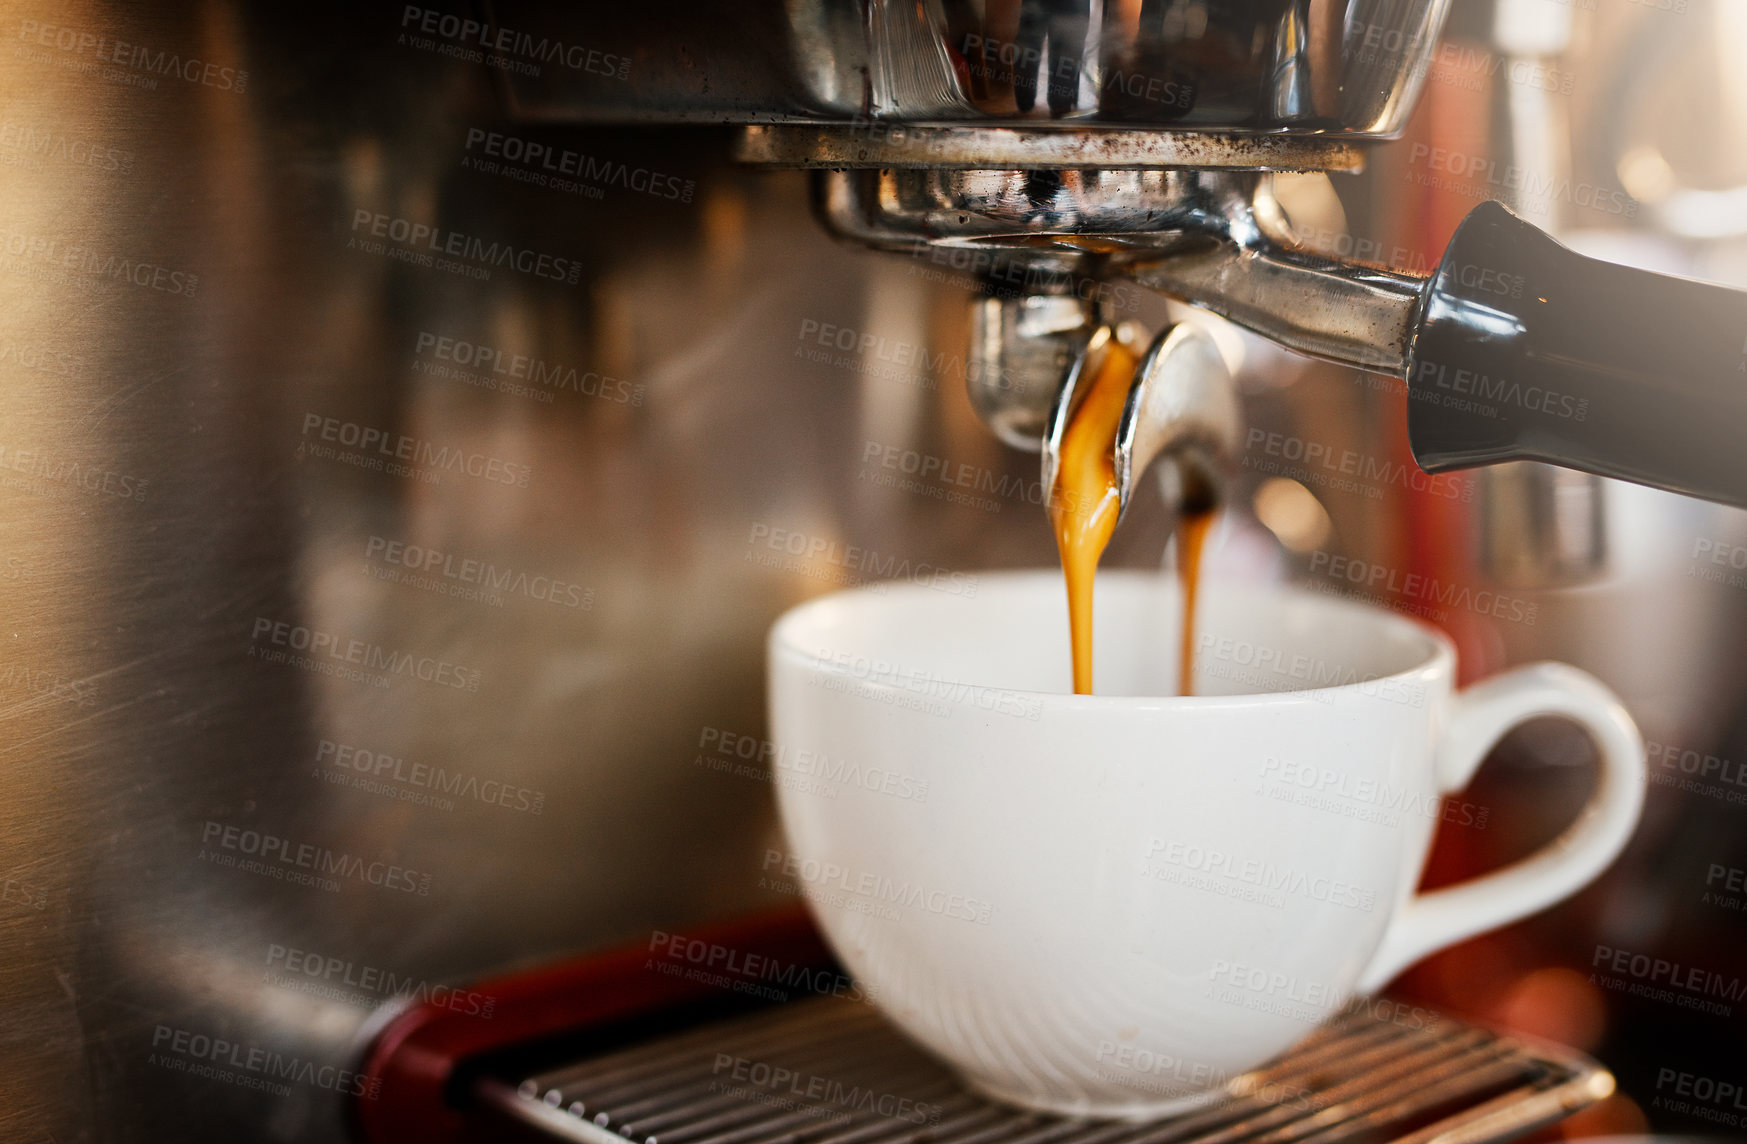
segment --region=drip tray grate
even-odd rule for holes
[[[1611,1093],[1612,1075],[1574,1052],[1543,1045],[1532,1046],[1445,1018],[1415,1030],[1355,1012],[1319,1030],[1289,1054],[1231,1083],[1226,1099],[1179,1116],[1147,1122],[1076,1119],[1017,1110],[976,1095],[862,1003],[821,997],[791,1003],[607,1053],[519,1080],[487,1078],[475,1090],[484,1104],[552,1138],[598,1144],[1079,1144],[1325,1144],[1346,1141],[1458,1144],[1506,1139],[1552,1122]]]

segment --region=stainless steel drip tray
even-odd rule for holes
[[[1550,1123],[1613,1092],[1612,1075],[1574,1052],[1544,1045],[1530,1045],[1443,1017],[1418,1029],[1356,1011],[1319,1030],[1294,1051],[1231,1083],[1224,1100],[1180,1116],[1148,1122],[1073,1119],[1012,1109],[975,1094],[863,1003],[821,997],[795,1002],[616,1050],[530,1076],[480,1079],[474,1093],[484,1105],[552,1138],[599,1144],[1053,1144],[1169,1144],[1245,1142],[1409,1141],[1421,1144],[1502,1140]]]

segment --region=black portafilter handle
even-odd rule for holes
[[[1747,292],[1612,264],[1575,253],[1494,201],[1476,207],[1459,226],[1423,296],[1407,354],[1409,440],[1420,467],[1433,473],[1507,460],[1538,460],[1747,508]]]

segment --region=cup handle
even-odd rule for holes
[[[1563,716],[1589,730],[1598,745],[1600,768],[1597,785],[1585,808],[1557,838],[1526,858],[1468,881],[1411,897],[1393,917],[1380,947],[1356,986],[1360,993],[1373,993],[1412,963],[1438,949],[1526,916],[1570,895],[1597,876],[1618,854],[1634,830],[1644,798],[1645,750],[1641,734],[1617,697],[1594,677],[1569,665],[1545,662],[1517,668],[1458,692],[1437,748],[1435,781],[1441,794],[1464,788],[1492,747],[1513,727],[1534,717]]]

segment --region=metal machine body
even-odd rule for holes
[[[536,118],[613,123],[831,123],[868,118],[890,123],[983,126],[1056,121],[1080,127],[1173,127],[1198,133],[1233,131],[1362,139],[1390,136],[1405,123],[1438,41],[1450,0],[1245,0],[1239,3],[1199,0],[1093,5],[1087,0],[979,3],[960,0],[760,3],[731,9],[688,0],[652,22],[637,8],[561,9],[526,0],[494,0],[489,9],[494,25],[631,57],[640,79],[632,85],[607,66],[531,76],[505,69],[517,112]]]
[[[1049,551],[1022,496],[987,513],[877,488],[850,468],[871,441],[1028,475],[968,415],[951,431],[961,388],[918,372],[868,377],[798,356],[804,322],[861,328],[872,305],[892,336],[927,341],[930,285],[847,261],[810,219],[804,185],[768,185],[708,133],[677,150],[634,134],[542,135],[603,165],[584,194],[473,169],[486,147],[469,132],[516,135],[485,68],[402,40],[401,10],[220,4],[176,10],[100,3],[13,5],[0,20],[9,95],[0,165],[6,657],[0,1005],[5,1031],[0,1137],[17,1142],[332,1141],[345,1138],[349,1083],[384,1009],[435,993],[489,1026],[488,995],[467,985],[495,972],[789,900],[757,886],[774,816],[758,760],[712,750],[723,736],[762,736],[763,632],[781,610],[823,589],[880,575],[1037,562]],[[837,542],[836,557],[798,561],[783,548],[795,534]]]

